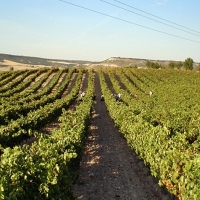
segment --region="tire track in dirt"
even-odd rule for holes
[[[149,170],[137,156],[128,146],[122,134],[118,131],[109,115],[104,102],[100,101],[101,89],[98,75],[96,72],[95,77],[95,92],[98,98],[94,102],[92,115],[86,140],[84,152],[80,166],[80,174],[75,183],[72,187],[72,191],[75,198],[79,200],[132,200],[167,200],[176,199],[173,195],[169,194],[164,188],[160,188],[157,184],[157,182],[150,174]]]

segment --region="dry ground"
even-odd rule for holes
[[[31,69],[42,68],[46,67],[50,67],[51,66],[39,65],[34,65],[34,67],[31,66],[33,65],[24,64],[15,62],[8,60],[4,60],[4,62],[0,62],[0,66],[1,65],[6,67],[0,68],[0,71],[7,71],[11,68],[9,67],[13,67],[13,70],[18,70]]]

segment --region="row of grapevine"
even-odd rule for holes
[[[159,179],[159,184],[166,187],[172,193],[181,199],[200,199],[200,194],[199,189],[200,185],[199,176],[200,165],[199,161],[200,157],[200,136],[199,131],[200,126],[199,117],[198,93],[199,89],[200,77],[198,73],[184,71],[176,73],[177,71],[159,70],[111,69],[106,69],[98,72],[100,76],[102,91],[105,97],[105,101],[110,114],[117,126],[125,136],[129,145],[144,161],[150,167],[152,175]],[[116,93],[121,93],[123,102],[116,102],[114,98],[110,95],[111,93],[110,85],[106,82],[105,74],[109,74],[109,78]],[[115,77],[117,74],[128,90],[122,89],[121,84]],[[135,78],[135,84],[130,85],[129,79],[125,80],[125,74],[134,81],[133,74]],[[192,98],[187,103],[185,93],[192,95]],[[140,91],[137,100],[132,96],[136,91]],[[153,96],[147,95],[149,90],[153,90]],[[157,75],[161,81],[156,81]],[[179,94],[182,89],[184,93]],[[139,87],[143,90],[138,90]]]
[[[19,76],[24,74],[27,73],[27,69],[26,71],[22,70],[20,71],[16,71],[13,73],[6,73],[4,76],[4,72],[2,75],[1,73],[0,82],[1,80],[0,85],[1,87],[6,85],[7,87],[7,84],[11,85],[12,88],[12,81]]]
[[[1,148],[2,151],[0,169],[1,178],[0,189],[0,193],[1,199],[53,199],[65,199],[70,196],[70,187],[76,175],[76,171],[82,151],[85,135],[89,120],[92,103],[92,98],[94,91],[94,79],[92,71],[89,72],[88,85],[86,91],[86,95],[83,101],[73,109],[70,112],[70,103],[76,102],[75,100],[80,89],[80,88],[84,70],[78,70],[79,75],[76,80],[76,84],[69,93],[61,98],[57,94],[63,93],[66,88],[67,81],[63,81],[56,91],[54,95],[58,97],[54,102],[48,103],[44,106],[34,110],[23,117],[23,116],[13,122],[10,122],[7,127],[15,126],[15,129],[10,128],[9,130],[1,126],[1,136],[9,135],[13,138],[22,132],[24,134],[34,135],[37,139],[33,144],[27,145]],[[42,133],[38,127],[42,127],[48,122],[54,119],[59,116],[60,128],[56,129],[49,135]],[[52,119],[40,125],[40,121],[43,121],[50,117]],[[24,130],[28,130],[28,133],[24,133]],[[62,115],[60,115],[62,110]]]
[[[89,120],[94,90],[94,72],[83,69],[63,69],[53,68],[40,70],[4,72],[0,74],[0,158],[0,199],[51,199],[52,195],[56,199],[66,199],[67,195],[70,199],[70,187],[77,174],[77,167],[81,157],[84,140]],[[200,165],[200,108],[199,104],[200,76],[198,72],[184,71],[120,68],[114,69],[101,69],[97,71],[100,78],[101,88],[104,95],[107,108],[116,125],[127,140],[128,145],[134,150],[150,169],[153,176],[158,177],[160,185],[165,187],[179,198],[183,200],[200,198],[200,179],[199,175]],[[49,134],[45,134],[42,130],[47,124],[59,117],[60,126]],[[84,78],[88,79],[86,91],[86,95],[82,101],[77,101],[77,96],[80,92]],[[34,136],[35,142],[21,146],[23,140]],[[113,98],[112,93],[121,93],[122,101],[118,102]],[[153,96],[149,95],[149,90],[153,91]],[[134,94],[139,96],[133,99]],[[89,77],[84,75],[89,73]]]
[[[22,115],[18,118],[16,120],[12,120],[6,125],[0,127],[0,144],[5,147],[8,146],[12,146],[19,142],[28,136],[30,136],[30,130],[33,129],[39,129],[54,118],[54,116],[60,113],[63,107],[67,107],[76,97],[78,93],[79,89],[79,87],[75,87],[76,91],[75,89],[68,95],[64,98],[60,99],[57,99],[62,89],[65,88],[69,81],[67,78],[66,81],[61,84],[60,86],[54,94],[42,97],[41,100],[35,101],[33,103],[33,107],[32,104],[29,104],[28,111],[25,103],[25,107],[21,107],[22,111],[24,111],[24,115]],[[82,71],[80,71],[79,76],[76,83],[78,86],[81,83]],[[25,112],[29,111],[27,114]],[[41,103],[38,105],[36,104]]]

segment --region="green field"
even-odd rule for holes
[[[84,141],[90,117],[95,86],[94,81],[95,77],[99,76],[101,89],[108,111],[115,124],[127,140],[127,144],[131,147],[150,169],[152,175],[159,179],[159,184],[165,187],[180,199],[186,200],[200,199],[200,136],[199,132],[200,126],[200,75],[198,71],[155,69],[113,68],[102,68],[88,70],[84,68],[76,69],[41,68],[41,69],[10,71],[0,73],[0,152],[1,156],[0,173],[1,180],[0,185],[0,191],[1,199],[31,199],[34,193],[34,199],[55,199],[62,199],[71,198],[70,187],[77,175],[77,171],[83,148]],[[121,101],[117,102],[111,94],[121,94]],[[80,101],[80,91],[86,91],[86,96]],[[137,94],[137,98],[133,98],[134,94]],[[150,91],[154,93],[150,96]]]

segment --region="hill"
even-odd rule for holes
[[[1,70],[4,69],[6,70],[11,68],[11,66],[14,70],[21,69],[30,69],[44,67],[56,67],[54,66],[61,67],[74,67],[87,66],[93,63],[94,62],[89,61],[75,60],[77,61],[71,60],[52,59],[51,59],[36,57],[24,56],[14,55],[4,54],[0,54],[0,66]]]
[[[164,67],[168,67],[169,62],[171,62],[171,60],[151,60],[147,59],[129,58],[116,57],[112,57],[100,62],[96,62],[79,60],[72,60],[56,59],[52,59],[36,57],[24,56],[5,54],[0,54],[0,70],[8,70],[12,69],[16,70],[23,69],[31,69],[43,67],[85,67],[89,68],[108,67],[124,67],[126,66],[142,68],[146,67],[146,63],[147,61],[156,62],[163,66]],[[194,63],[194,68],[199,64],[195,63]],[[175,61],[173,62],[177,62],[179,61]]]

